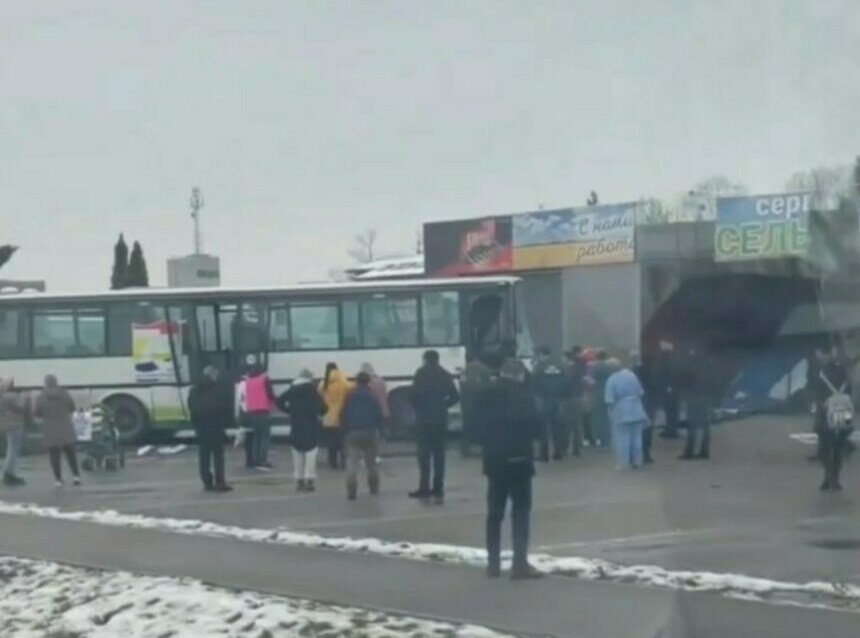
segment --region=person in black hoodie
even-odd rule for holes
[[[224,447],[226,440],[226,429],[232,426],[232,388],[218,382],[219,370],[213,366],[208,366],[204,369],[202,379],[192,387],[189,393],[188,402],[191,420],[197,437],[200,476],[204,486],[204,490],[210,492],[227,492],[233,490],[225,481]]]
[[[458,403],[460,396],[452,376],[439,362],[439,353],[434,350],[428,350],[423,355],[424,364],[415,372],[411,390],[411,399],[416,415],[416,426],[417,452],[419,467],[419,489],[408,494],[412,498],[426,498],[432,496],[440,503],[444,497],[445,455],[445,438],[447,430],[449,409]],[[433,467],[432,492],[430,484],[431,458]]]
[[[563,403],[570,393],[568,386],[569,379],[565,377],[565,366],[558,358],[554,357],[548,347],[542,346],[537,349],[537,355],[532,369],[531,382],[537,405],[543,424],[540,442],[539,461],[548,462],[550,458],[550,440],[552,440],[553,460],[560,460],[566,455],[570,445],[567,423],[562,414]]]
[[[828,401],[835,395],[842,394],[851,397],[852,393],[851,381],[846,367],[840,358],[838,351],[834,348],[830,350],[821,350],[819,354],[820,367],[817,377],[811,379],[816,411],[816,428],[820,442],[819,448],[824,471],[824,478],[820,490],[825,491],[841,491],[840,475],[843,461],[853,427],[848,423],[843,427],[837,427],[828,420]]]
[[[349,500],[355,500],[358,486],[357,478],[359,459],[363,457],[368,475],[368,486],[371,494],[375,495],[379,493],[378,446],[383,424],[383,417],[381,407],[377,399],[370,390],[370,374],[361,371],[356,378],[356,386],[347,394],[340,416],[346,454],[347,496]]]
[[[678,359],[676,355],[674,343],[668,339],[660,340],[659,351],[655,357],[652,365],[650,382],[654,409],[662,408],[666,419],[665,427],[660,434],[661,438],[674,439],[679,438],[679,387],[682,382],[680,374]]]
[[[542,575],[528,563],[529,526],[532,495],[532,481],[535,471],[533,456],[533,445],[542,435],[542,421],[535,404],[535,399],[525,385],[521,367],[509,360],[502,364],[495,386],[489,390],[486,404],[487,416],[482,422],[483,471],[487,479],[487,499],[486,540],[488,559],[487,575],[493,578],[500,576],[501,527],[508,499],[511,503],[513,557],[511,577],[515,579],[537,578]]]
[[[326,411],[326,406],[313,381],[313,375],[311,371],[303,369],[287,390],[277,398],[276,403],[279,408],[290,416],[290,431],[288,442],[292,448],[294,471],[297,491],[306,491],[311,492],[315,490],[316,470],[316,462],[320,440],[322,436],[321,417]]]

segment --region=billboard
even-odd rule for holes
[[[513,217],[513,269],[520,270],[567,267],[571,266],[621,263],[635,262],[635,227],[637,203],[623,203],[581,208],[572,208],[524,213]]]
[[[476,219],[424,224],[425,273],[431,276],[453,276],[510,271],[512,266],[512,232],[510,216]]]
[[[716,205],[715,261],[737,261],[807,255],[809,244],[809,213],[812,207],[813,193],[795,193],[719,198]]]

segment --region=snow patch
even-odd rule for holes
[[[273,529],[245,528],[192,519],[161,518],[106,510],[84,511],[64,511],[54,507],[0,501],[0,514],[28,515],[54,519],[195,535],[200,535],[256,542],[273,543],[317,549],[325,549],[404,558],[415,560],[482,567],[486,565],[486,553],[483,549],[442,544],[387,541],[373,538],[330,537],[282,528]],[[737,597],[752,597],[761,601],[811,605],[860,611],[860,586],[849,583],[815,581],[798,583],[748,576],[740,574],[666,569],[655,565],[622,565],[599,559],[582,557],[557,557],[545,554],[531,554],[530,561],[540,570],[548,574],[578,578],[584,580],[597,580],[698,592],[714,592]],[[509,564],[511,554],[505,553],[502,558]]]
[[[484,627],[429,620],[349,607],[250,592],[238,592],[210,586],[193,579],[144,576],[122,571],[110,572],[66,566],[57,563],[0,556],[0,635],[22,638],[53,636],[85,636],[95,638],[133,637],[137,638],[224,637],[362,636],[369,638],[399,638],[403,636],[482,638],[507,638],[511,636]]]

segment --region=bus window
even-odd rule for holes
[[[105,327],[104,312],[100,309],[90,309],[75,311],[70,308],[60,310],[38,310],[33,313],[33,333],[34,355],[38,357],[99,355],[105,353]]]
[[[430,346],[453,345],[460,344],[460,334],[459,293],[452,291],[435,291],[422,293],[422,318],[423,344]]]
[[[26,311],[22,310],[0,310],[0,358],[15,358],[27,356],[29,347],[28,326]]]
[[[241,321],[234,323],[233,344],[237,352],[261,354],[267,352],[269,348],[267,317],[268,308],[267,304],[260,302],[244,302],[241,306]]]
[[[277,306],[270,309],[269,330],[269,346],[272,351],[286,351],[291,349],[290,333],[289,328],[289,314],[286,306]]]
[[[363,343],[364,347],[379,347],[418,346],[418,303],[416,298],[389,298],[381,297],[363,301],[361,307],[361,319]]]
[[[218,308],[218,331],[220,339],[219,350],[221,351],[234,350],[234,344],[237,340],[239,329],[239,317],[237,304],[221,304]]]
[[[108,329],[108,354],[128,356],[132,353],[132,333],[134,324],[143,325],[163,320],[163,313],[159,307],[152,305],[148,302],[128,303],[118,303],[109,305],[107,309]]]
[[[290,305],[290,321],[292,332],[292,344],[295,349],[304,350],[327,349],[335,349],[339,347],[338,322],[338,306],[333,305]]]
[[[360,306],[358,301],[344,301],[342,304],[342,321],[343,343],[344,348],[359,348],[362,346],[360,312]]]
[[[214,352],[218,351],[216,320],[215,310],[213,306],[197,306],[196,311],[199,345],[201,352]]]

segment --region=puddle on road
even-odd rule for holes
[[[821,549],[824,549],[834,551],[855,551],[860,550],[860,539],[827,539],[807,542],[807,545]]]

